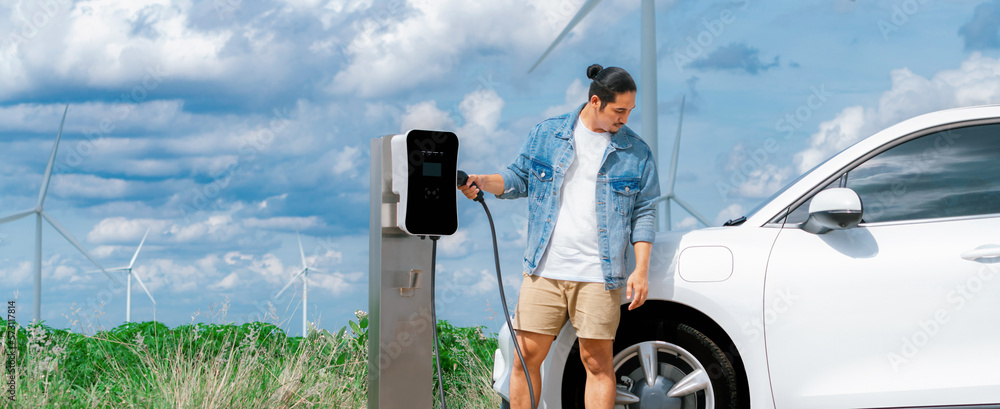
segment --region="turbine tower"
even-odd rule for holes
[[[295,280],[301,276],[303,284],[302,289],[302,303],[303,307],[302,326],[302,336],[306,337],[308,334],[307,307],[308,283],[308,273],[311,271],[320,273],[324,272],[307,265],[301,240],[299,233],[297,232],[298,241],[302,265],[302,270],[291,278],[287,284],[275,295],[275,299],[278,297],[295,282]]]
[[[60,140],[68,109],[67,105],[64,112],[55,143],[50,156],[43,178],[37,204],[34,208],[12,214],[0,219],[0,224],[17,220],[34,214],[36,219],[34,265],[34,292],[33,309],[35,323],[41,322],[41,251],[42,229],[42,219],[44,219],[110,279],[116,283],[121,284],[118,280],[110,275],[83,247],[65,228],[52,217],[43,210],[44,203],[47,193]]]
[[[706,219],[685,202],[675,195],[674,189],[676,178],[676,173],[679,154],[679,150],[685,103],[686,97],[682,97],[680,116],[671,159],[667,194],[660,196],[656,201],[657,203],[661,202],[665,202],[662,227],[668,230],[672,230],[670,207],[670,201],[672,200],[706,226],[710,226]]]
[[[121,271],[127,273],[126,296],[126,322],[131,322],[130,316],[131,308],[131,285],[132,277],[134,277],[153,303],[154,311],[154,321],[155,319],[155,312],[156,302],[150,292],[144,284],[139,276],[133,273],[133,266],[148,234],[149,229],[148,227],[128,266],[120,267],[109,270],[112,271]]]

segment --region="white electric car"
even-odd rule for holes
[[[802,175],[744,217],[716,227],[684,232],[659,232],[654,244],[648,302],[636,311],[623,311],[615,345],[614,361],[619,390],[617,407],[634,409],[681,408],[1000,408],[1000,105],[938,111],[907,120],[858,142]],[[543,398],[540,408],[583,408],[585,377],[574,329],[567,324],[553,345],[542,369]],[[501,330],[494,372],[494,389],[507,398],[511,363],[516,359],[506,327]]]

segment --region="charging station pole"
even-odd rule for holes
[[[433,372],[432,367],[433,323],[431,319],[431,305],[434,296],[430,292],[431,256],[432,241],[407,234],[395,224],[399,195],[392,193],[391,135],[371,140],[370,217],[368,398],[367,408],[374,409],[432,408]]]

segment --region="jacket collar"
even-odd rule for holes
[[[568,139],[572,136],[574,128],[579,120],[579,114],[586,105],[585,103],[579,106],[576,110],[572,111],[568,114],[565,122],[556,136],[562,139]],[[611,133],[610,145],[616,149],[629,149],[632,145],[628,138],[629,135],[635,135],[628,126],[622,126],[618,132]]]

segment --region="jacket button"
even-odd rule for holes
[[[539,174],[543,177],[545,177],[545,173],[544,171]]]
[[[631,190],[630,189],[627,185],[625,188],[625,192],[627,193]]]

